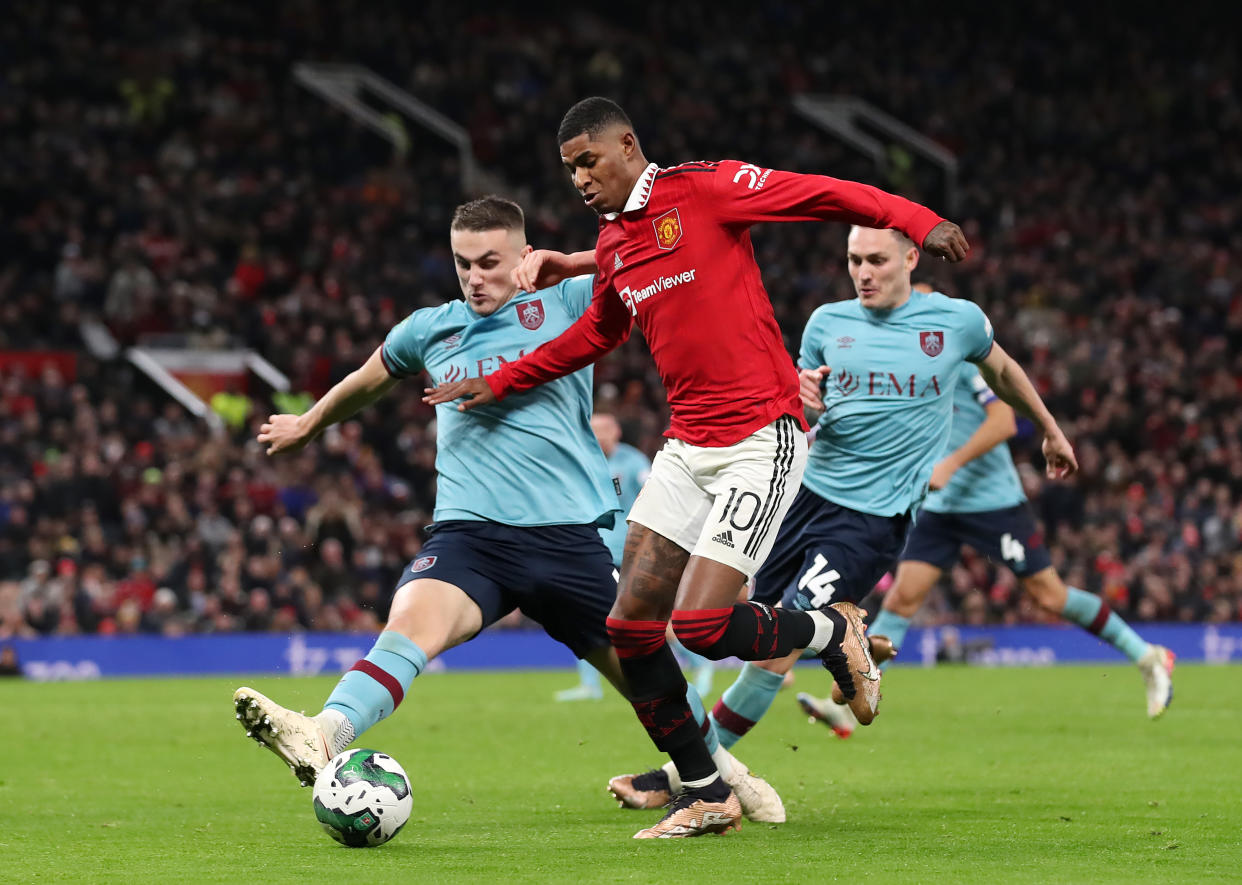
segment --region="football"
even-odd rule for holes
[[[313,788],[313,804],[316,817],[330,836],[341,844],[351,847],[371,847],[381,845],[394,837],[409,819],[412,809],[410,782],[402,766],[389,756],[371,749],[349,749],[332,758],[319,774]]]

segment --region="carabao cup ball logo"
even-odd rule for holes
[[[660,216],[653,221],[656,236],[657,246],[664,250],[671,250],[679,241],[682,235],[682,228],[678,209],[675,208]]]

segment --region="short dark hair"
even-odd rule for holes
[[[451,223],[451,229],[475,232],[481,232],[499,229],[518,231],[524,231],[524,214],[521,208],[516,202],[497,195],[488,195],[462,204],[455,209]]]
[[[584,133],[593,138],[611,125],[619,124],[633,129],[631,120],[622,108],[612,100],[602,97],[597,96],[584,99],[578,102],[567,111],[559,125],[556,144],[560,145]]]

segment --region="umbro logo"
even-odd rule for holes
[[[726,529],[713,537],[711,540],[714,542],[720,543],[732,549],[735,547],[731,530]]]
[[[614,253],[614,270],[619,269],[623,267],[623,262],[621,257],[619,253]]]
[[[853,343],[856,340],[849,336],[843,336],[836,339],[837,346],[842,349],[850,348]]]

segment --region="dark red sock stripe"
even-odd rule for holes
[[[392,696],[394,704],[394,710],[403,701],[404,691],[399,681],[390,674],[366,659],[361,659],[350,669],[358,671],[370,677],[382,685]]]
[[[654,654],[666,641],[666,623],[662,621],[629,621],[609,617],[605,623],[609,637],[620,658],[630,658]]]
[[[756,723],[751,720],[741,716],[726,706],[722,698],[716,704],[712,711],[712,715],[719,724],[731,732],[739,736],[745,735]]]
[[[734,608],[709,609],[690,611],[673,611],[672,618],[674,632],[684,641],[689,640],[697,645],[707,646],[715,643],[724,635]]]
[[[1097,614],[1091,623],[1087,628],[1090,633],[1098,636],[1101,632],[1111,615],[1111,610],[1107,604],[1101,600],[1100,608]]]

